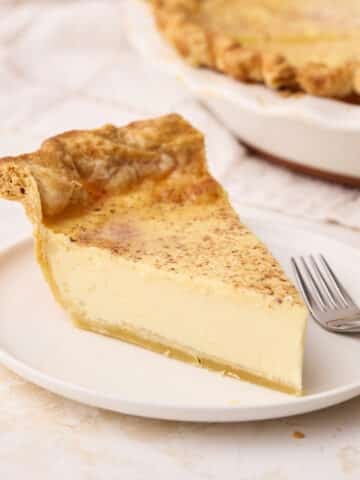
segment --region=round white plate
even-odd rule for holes
[[[32,249],[32,241],[28,239],[3,252],[0,256],[0,362],[30,381],[59,394],[91,405],[135,415],[167,419],[217,422],[254,420],[299,414],[335,404],[360,394],[360,338],[330,334],[310,320],[306,342],[304,382],[306,394],[302,397],[294,397],[233,379],[179,362],[125,343],[75,328],[60,307],[55,303],[35,261]],[[360,298],[360,252],[350,247],[326,237],[291,228],[278,222],[269,223],[260,217],[246,217],[245,221],[269,246],[289,274],[290,256],[310,252],[321,252],[325,254],[355,298]]]
[[[306,95],[294,96],[287,98],[261,85],[251,85],[239,82],[228,77],[205,69],[197,69],[187,65],[163,39],[157,31],[148,6],[141,0],[126,2],[126,31],[131,42],[144,57],[160,68],[182,80],[196,96],[204,102],[229,129],[244,142],[279,159],[285,160],[289,166],[344,182],[360,185],[360,106],[352,105],[342,102]]]

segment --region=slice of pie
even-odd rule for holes
[[[136,122],[122,128],[111,126],[89,131],[71,131],[45,141],[37,152],[0,161],[0,193],[4,198],[22,201],[33,224],[37,258],[56,298],[69,313],[77,326],[134,343],[169,356],[291,393],[301,394],[304,334],[307,312],[295,288],[286,277],[278,263],[267,249],[240,221],[221,186],[209,174],[205,161],[203,136],[177,114],[156,119]]]
[[[216,0],[151,0],[158,27],[183,56],[194,65],[206,67],[220,71],[242,81],[255,82],[262,82],[270,87],[304,91],[315,95],[341,98],[360,93],[360,4],[359,0]]]

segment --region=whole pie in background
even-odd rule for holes
[[[210,68],[224,73],[241,81],[263,83],[272,88],[306,92],[314,95],[337,98],[344,98],[360,95],[360,0],[354,0],[199,0],[152,0],[153,9],[159,29],[185,59],[195,66]]]

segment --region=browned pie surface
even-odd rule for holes
[[[234,289],[240,288],[268,294],[276,302],[301,303],[297,291],[285,276],[280,266],[267,249],[241,222],[229,203],[224,191],[207,170],[202,135],[178,115],[170,115],[156,119],[134,123],[122,128],[107,126],[97,130],[70,132],[47,140],[38,152],[31,154],[2,160],[0,170],[0,193],[5,197],[18,199],[24,203],[35,225],[44,224],[55,232],[62,233],[78,244],[110,249],[113,253],[135,262],[142,262],[167,271],[176,272],[191,278],[199,277],[209,279]]]

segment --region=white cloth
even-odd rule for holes
[[[360,194],[358,190],[331,185],[279,168],[248,154],[232,135],[205,109],[201,106],[177,80],[169,77],[146,63],[130,48],[122,31],[121,20],[125,1],[108,1],[70,2],[5,2],[0,5],[0,95],[1,128],[23,129],[40,139],[66,129],[95,127],[105,123],[123,124],[132,120],[176,111],[182,114],[205,133],[211,170],[229,191],[234,201],[239,204],[259,207],[309,219],[340,223],[353,228],[360,228]]]

